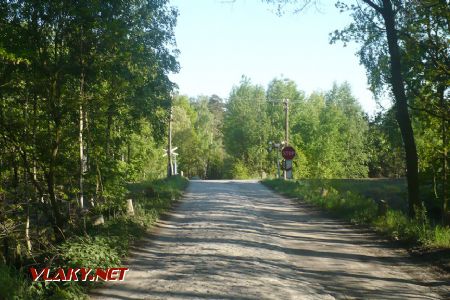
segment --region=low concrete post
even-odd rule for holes
[[[136,215],[135,214],[133,206],[132,199],[127,199],[127,215],[132,216]]]
[[[102,215],[98,215],[94,217],[93,224],[94,226],[103,225],[105,221],[104,220],[104,216],[101,214]]]

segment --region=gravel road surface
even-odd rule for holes
[[[94,290],[90,296],[94,299],[300,299],[450,299],[450,282],[441,278],[426,266],[417,265],[403,251],[390,246],[370,232],[358,229],[345,223],[327,218],[310,206],[299,204],[275,194],[256,181],[191,181],[186,194],[166,220],[160,222],[154,232],[133,249],[127,264],[130,270],[123,282],[108,283],[104,288]]]

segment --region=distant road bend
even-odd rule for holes
[[[191,181],[185,196],[168,219],[159,223],[158,229],[135,248],[127,265],[130,269],[124,282],[115,282],[92,292],[92,299],[284,299],[441,299],[450,298],[450,283],[435,276],[433,272],[424,266],[417,266],[400,250],[393,249],[370,233],[356,229],[344,223],[326,218],[312,208],[294,203],[287,199],[275,194],[256,181]]]

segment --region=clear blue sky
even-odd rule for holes
[[[308,94],[316,90],[328,90],[334,81],[339,82],[347,81],[351,84],[354,95],[358,98],[364,110],[372,114],[377,107],[371,93],[367,88],[365,71],[355,54],[358,45],[343,47],[342,43],[330,45],[328,34],[336,29],[341,29],[351,21],[349,16],[340,13],[334,6],[334,0],[325,0],[319,10],[311,9],[300,14],[286,13],[281,17],[275,15],[275,7],[264,3],[260,0],[237,0],[233,3],[225,0],[171,0],[171,4],[180,10],[176,32],[177,47],[181,52],[179,59],[182,71],[169,77],[178,84],[180,93],[191,96],[216,94],[226,99],[232,87],[238,84],[242,75],[250,77],[253,82],[265,86],[275,77],[289,78],[295,81],[300,89]]]

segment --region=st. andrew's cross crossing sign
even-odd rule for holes
[[[281,152],[282,152],[282,154],[283,158],[287,160],[291,160],[295,157],[296,153],[293,147],[289,146],[287,146],[283,148]]]

